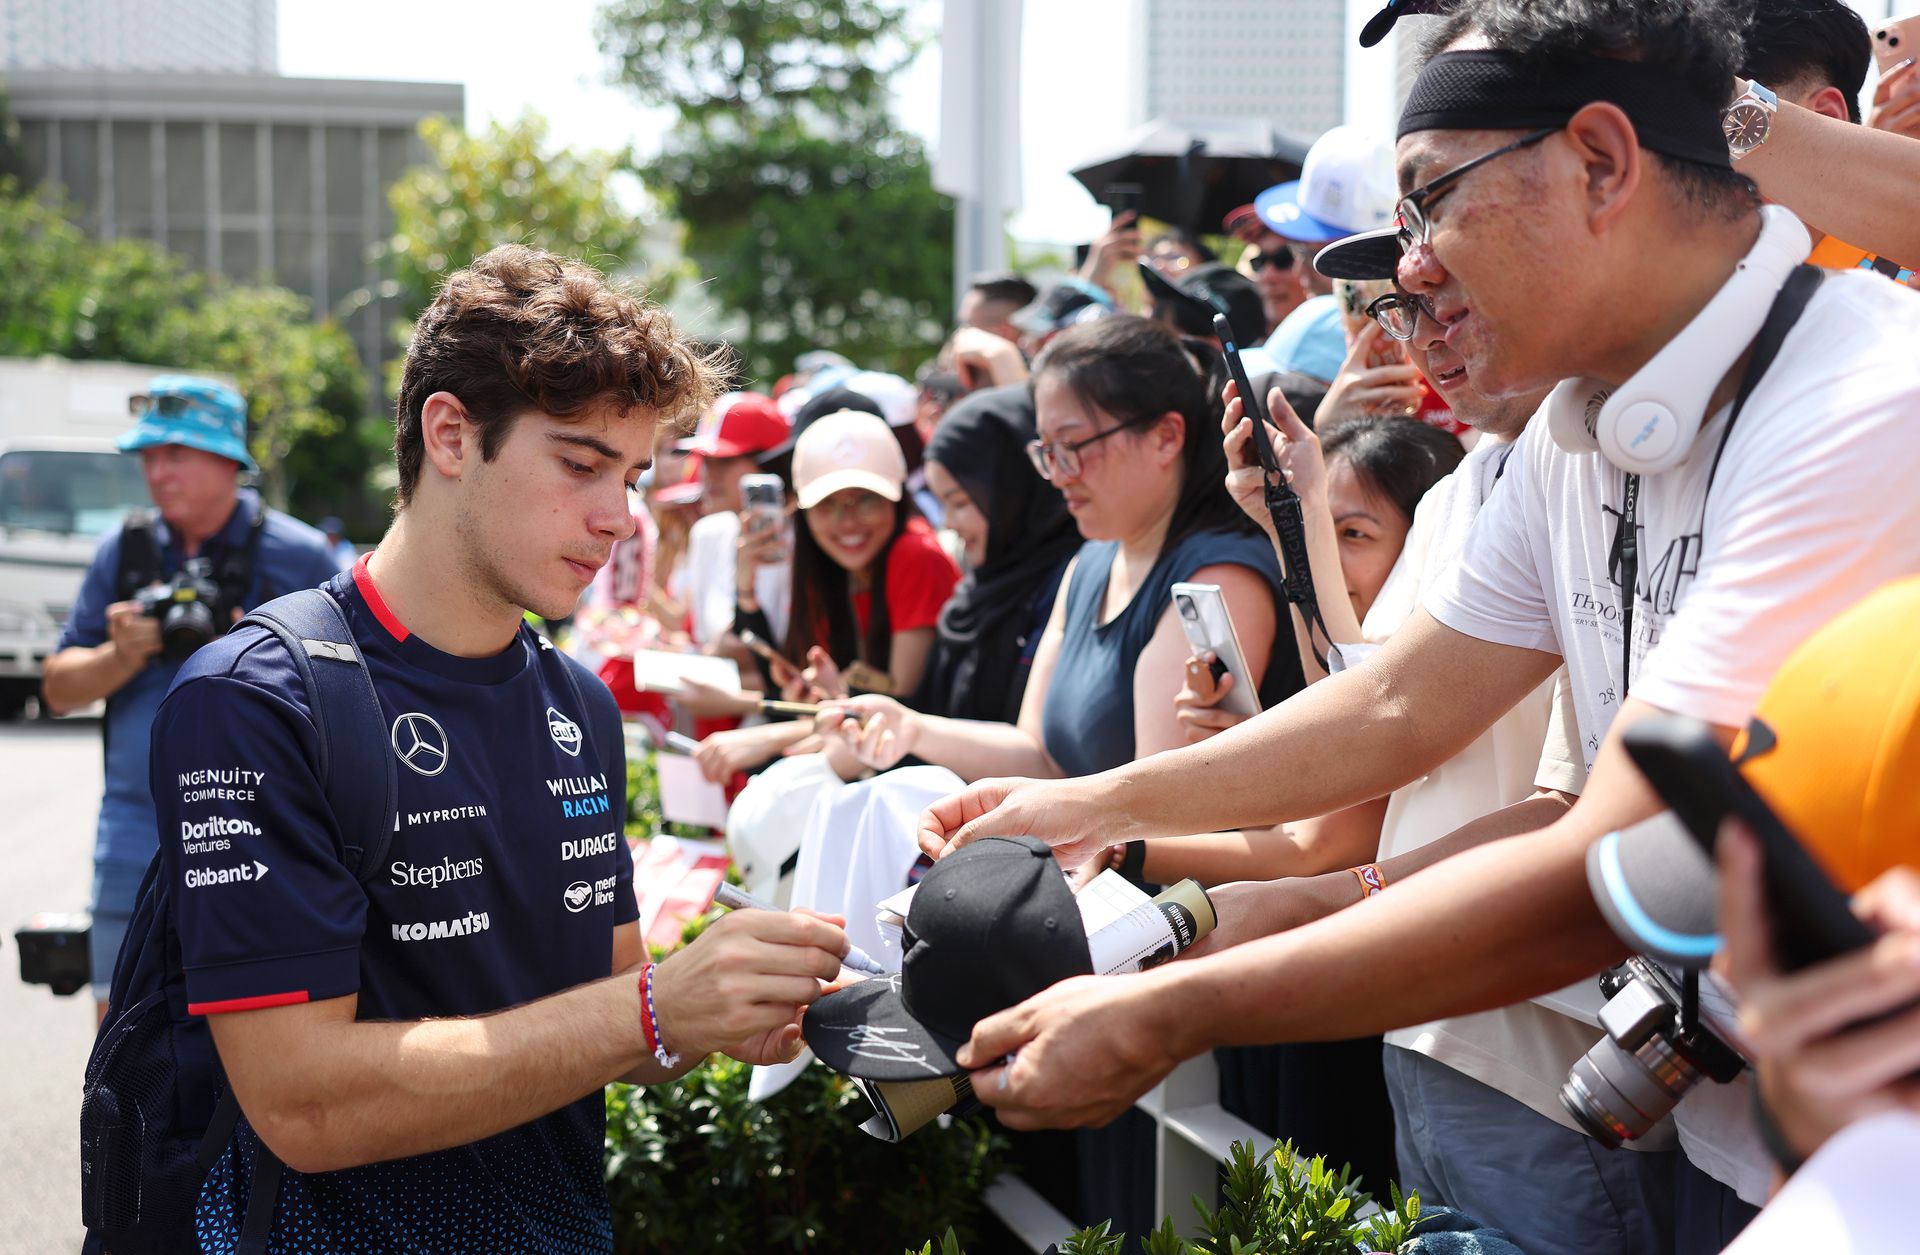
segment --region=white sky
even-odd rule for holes
[[[539,0],[538,4],[487,0],[280,0],[278,15],[280,72],[290,76],[452,81],[465,84],[469,125],[512,119],[531,107],[547,117],[554,142],[576,147],[616,148],[631,142],[643,157],[654,150],[671,118],[667,111],[642,109],[628,91],[608,85],[609,70],[593,39],[595,0]],[[1128,21],[1125,0],[1026,0],[1022,86],[1024,207],[1009,224],[1016,239],[1057,242],[1090,238],[1104,228],[1107,215],[1066,171],[1127,134]],[[939,52],[931,40],[927,51],[896,80],[897,114],[904,125],[933,144],[939,124]],[[1920,0],[1851,0],[1871,23],[1920,10]],[[1350,91],[1349,119],[1390,131],[1391,117],[1356,116],[1383,101]],[[915,0],[915,21],[926,31],[938,30],[941,0]],[[1349,0],[1349,29],[1356,31],[1380,0]]]
[[[643,156],[655,149],[672,116],[665,110],[641,108],[630,91],[608,85],[609,69],[593,38],[596,0],[542,0],[536,5],[495,0],[279,0],[279,70],[287,76],[449,81],[465,84],[468,125],[510,119],[531,108],[547,117],[554,142],[577,147],[616,148],[631,142]],[[1116,19],[1117,0],[1029,0],[1025,7],[1028,48],[1072,48],[1080,72],[1066,73],[1055,58],[1028,56],[1023,81],[1024,118],[1075,117],[1074,128],[1027,124],[1024,140],[1025,208],[1010,225],[1018,238],[1034,240],[1082,239],[1103,229],[1107,213],[1065,172],[1081,158],[1125,134],[1126,22]],[[904,125],[933,144],[939,121],[939,54],[931,40],[927,51],[897,79],[897,114]],[[918,0],[916,19],[924,29],[938,32],[939,0]]]

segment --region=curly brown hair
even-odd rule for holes
[[[491,461],[522,414],[534,410],[563,419],[610,402],[623,416],[639,408],[653,411],[659,419],[686,430],[718,394],[729,368],[725,350],[705,350],[677,329],[668,313],[610,282],[590,265],[520,244],[498,246],[448,277],[416,324],[404,364],[396,412],[395,456],[399,477],[396,510],[406,505],[419,478],[424,452],[420,415],[427,398],[442,390],[458,397],[480,433],[482,458]]]

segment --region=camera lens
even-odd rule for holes
[[[1177,607],[1182,617],[1191,620],[1197,619],[1197,612],[1190,598],[1184,594],[1176,598]]]
[[[216,634],[211,611],[205,602],[195,599],[174,602],[167,611],[162,621],[162,637],[164,650],[170,658],[183,658],[211,641]]]
[[[1612,1149],[1644,1135],[1667,1114],[1703,1076],[1662,1037],[1656,1034],[1631,1053],[1610,1038],[1603,1038],[1574,1064],[1560,1092],[1561,1103],[1589,1134]]]

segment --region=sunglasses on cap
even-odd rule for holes
[[[188,413],[193,407],[193,402],[187,397],[170,394],[153,395],[136,394],[129,397],[128,408],[131,417],[140,418],[156,413],[165,418],[177,417]]]

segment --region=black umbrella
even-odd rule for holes
[[[1125,199],[1112,189],[1133,184],[1141,190],[1136,207],[1143,215],[1197,233],[1220,233],[1224,216],[1270,186],[1297,178],[1310,143],[1285,135],[1261,120],[1160,118],[1146,123],[1115,150],[1084,163],[1071,172],[1100,202],[1111,205]]]

